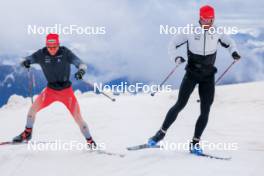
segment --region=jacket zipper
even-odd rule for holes
[[[205,52],[206,40],[206,30],[204,30],[204,55],[205,57]]]

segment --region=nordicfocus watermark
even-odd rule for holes
[[[159,30],[160,34],[163,35],[168,35],[185,34],[198,34],[198,35],[202,34],[206,31],[210,34],[229,34],[234,35],[238,33],[239,31],[237,27],[233,26],[232,27],[222,26],[215,27],[215,26],[210,27],[208,30],[204,30],[201,26],[196,26],[192,24],[188,24],[185,26],[174,26],[164,25],[160,25]]]
[[[238,143],[234,142],[230,143],[220,142],[214,143],[204,140],[206,141],[201,141],[199,144],[199,148],[200,146],[203,150],[218,151],[234,151],[238,150]],[[189,151],[190,145],[190,141],[188,141],[181,143],[180,143],[162,142],[164,141],[160,142],[160,150],[177,151],[175,150],[179,151],[183,150],[185,151]],[[198,146],[193,146],[196,147]]]
[[[35,34],[42,35],[46,35],[50,33],[53,33],[67,35],[102,35],[106,34],[106,27],[104,26],[81,26],[73,24],[68,26],[60,24],[55,24],[51,26],[33,25],[28,25],[27,27],[27,31],[28,35],[37,35]]]
[[[97,143],[97,146],[95,147],[90,147],[87,143],[83,143],[78,141],[74,141],[64,142],[60,140],[56,140],[56,141],[41,142],[35,141],[29,141],[27,144],[27,149],[33,151],[74,151],[72,150],[78,151],[89,150],[87,151],[96,150],[106,150],[106,146],[105,143]]]
[[[95,83],[93,84],[95,89],[94,90],[95,94],[96,93],[98,89],[101,92],[107,92],[109,91],[117,93],[136,93],[143,92],[141,93],[159,92],[171,92],[172,90],[172,85],[161,85],[163,86],[157,85],[150,85],[142,83],[129,84],[126,82],[121,82],[120,84],[110,85],[103,85],[103,83]]]

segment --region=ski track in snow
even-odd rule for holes
[[[138,151],[126,151],[126,147],[144,143],[150,137],[158,130],[168,109],[174,104],[177,98],[177,91],[169,93],[157,93],[155,97],[146,94],[134,95],[123,95],[116,97],[117,101],[113,103],[102,96],[89,93],[78,95],[82,113],[90,128],[92,134],[97,143],[104,142],[106,146],[106,150],[110,152],[125,154],[125,158],[76,150],[68,151],[31,151],[27,149],[27,145],[12,145],[0,146],[0,176],[29,176],[33,175],[44,176],[55,176],[85,175],[101,176],[106,175],[122,176],[126,175],[130,176],[189,175],[198,175],[231,176],[235,175],[246,176],[262,175],[264,159],[264,121],[263,117],[264,111],[264,82],[251,83],[225,86],[217,86],[215,100],[212,107],[209,122],[202,139],[211,142],[237,142],[239,149],[235,151],[210,151],[206,152],[218,156],[231,156],[232,160],[226,161],[204,158],[191,155],[186,151],[161,151],[157,149],[149,149]],[[59,139],[65,141],[74,140],[84,142],[83,138],[77,126],[66,109],[62,104],[55,103],[38,114],[34,129],[33,140],[40,141],[53,141]],[[30,100],[17,97],[13,98],[9,104],[0,109],[0,141],[9,140],[23,130],[27,111],[30,105]],[[192,137],[196,120],[199,114],[199,105],[196,101],[198,97],[196,88],[185,109],[179,114],[178,118],[168,131],[165,141],[172,142],[185,142]]]

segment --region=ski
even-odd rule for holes
[[[102,155],[115,156],[122,158],[126,157],[125,156],[125,154],[111,152],[103,150],[96,149],[94,150],[89,150],[89,153],[94,153]]]
[[[0,145],[14,145],[27,144],[28,142],[29,141],[21,142],[16,142],[10,141],[6,141],[4,142],[0,142]]]
[[[142,144],[140,145],[133,146],[131,147],[127,147],[127,150],[132,151],[134,151],[144,149],[150,149],[157,148],[161,148],[161,146],[160,145],[150,146],[147,144]]]
[[[142,144],[140,145],[133,146],[131,147],[127,147],[127,150],[132,151],[140,150],[145,149],[151,149],[155,148],[158,149],[162,147],[159,145],[154,146],[150,146],[147,144]],[[230,160],[233,158],[229,157],[221,157],[209,154],[204,153],[200,155],[198,155],[191,153],[191,154],[200,157],[198,156],[203,157],[204,157],[212,159],[225,160]]]
[[[121,158],[124,158],[125,156],[125,154],[115,153],[102,150],[97,150],[96,152],[99,154],[103,154],[111,156],[117,156]]]
[[[231,157],[221,157],[209,154],[203,153],[199,155],[191,153],[193,155],[200,157],[204,157],[212,159],[225,160],[230,160],[233,158]]]
[[[41,144],[52,143],[54,142],[46,141],[30,141],[16,142],[10,141],[6,141],[4,142],[0,142],[0,145],[16,145],[31,144]]]

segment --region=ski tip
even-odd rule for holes
[[[133,151],[141,149],[141,146],[133,146],[131,147],[130,147],[125,148],[129,151]]]
[[[197,156],[204,157],[212,159],[223,160],[230,160],[233,158],[231,157],[223,157],[207,154],[204,153],[200,154],[190,153],[193,155]]]
[[[161,148],[161,146],[159,145],[151,146],[147,144],[143,144],[139,145],[130,147],[127,147],[127,150],[132,151],[140,150],[145,149],[150,149]]]

